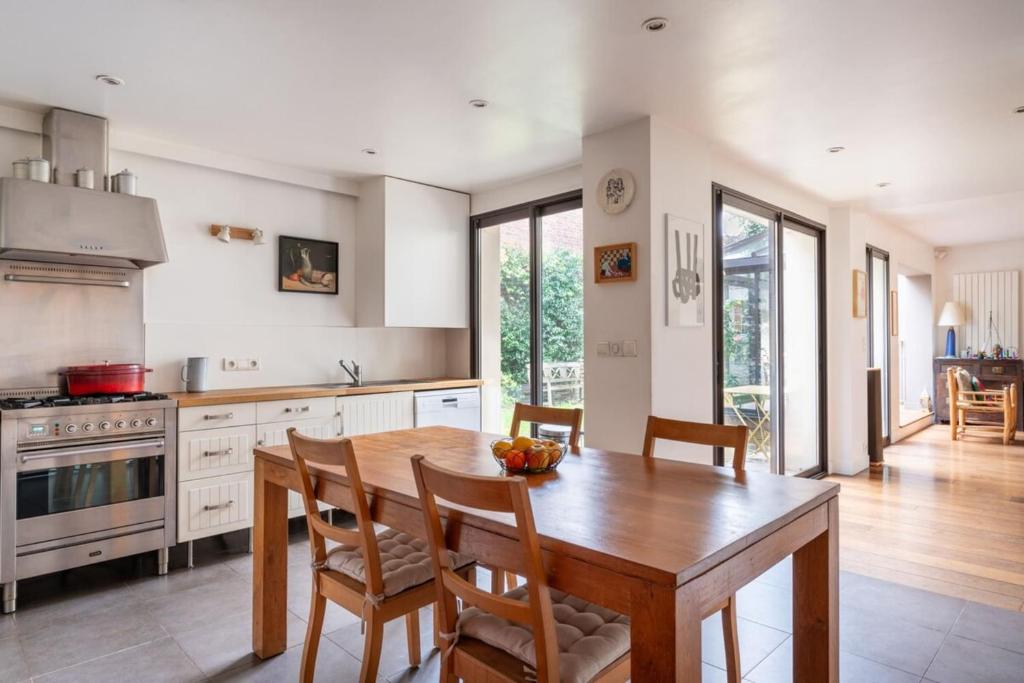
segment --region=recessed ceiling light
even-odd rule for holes
[[[844,151],[846,148],[842,146],[835,146],[827,148],[827,152],[832,153],[838,153]]]
[[[104,74],[100,74],[95,76],[96,80],[102,83],[113,86],[120,86],[125,83],[124,79],[112,75]]]
[[[473,99],[469,101],[470,105],[475,108],[485,108],[489,105],[489,101],[482,99]]]
[[[876,187],[881,188],[885,188],[891,185],[891,183],[886,181],[884,181],[876,183]]]
[[[641,26],[644,31],[651,32],[661,32],[669,26],[669,21],[667,18],[659,17],[653,17],[647,19],[642,22]]]
[[[371,156],[377,155],[378,153],[377,149],[373,148],[365,148],[361,150],[363,154]]]

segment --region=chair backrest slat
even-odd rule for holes
[[[321,440],[301,435],[293,428],[288,428],[287,435],[301,484],[313,561],[317,563],[323,562],[326,556],[325,537],[343,544],[362,547],[363,553],[367,590],[375,595],[382,595],[384,590],[379,550],[373,523],[352,444],[348,438]],[[312,476],[309,470],[309,464],[344,467],[351,492],[357,527],[355,531],[336,528],[328,524],[321,518]]]
[[[438,607],[443,627],[449,633],[454,632],[457,622],[456,597],[487,612],[530,627],[535,640],[537,664],[537,680],[542,683],[554,683],[559,680],[558,649],[552,605],[525,478],[520,476],[504,477],[484,477],[463,474],[442,468],[427,462],[421,454],[411,458],[430,546],[438,593]],[[459,551],[458,513],[449,514],[447,529],[443,528],[437,501],[438,497],[456,505],[514,514],[518,539],[523,555],[522,564],[518,571],[526,580],[528,601],[523,603],[482,591],[455,573],[450,567],[449,551]]]
[[[522,421],[537,424],[549,424],[570,427],[569,446],[574,449],[578,447],[582,425],[583,409],[559,408],[519,403],[515,403],[512,421],[509,434],[513,437],[519,436]]]
[[[733,449],[733,468],[744,471],[748,433],[748,428],[742,424],[737,426],[689,422],[649,416],[645,435],[643,456],[650,457],[654,455],[655,441],[660,439]]]

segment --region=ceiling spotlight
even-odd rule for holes
[[[846,148],[842,146],[835,146],[827,148],[827,152],[832,153],[838,153],[844,151]]]
[[[107,85],[114,86],[120,86],[125,83],[124,79],[112,75],[104,74],[100,74],[95,76],[96,80]]]
[[[642,22],[641,26],[644,31],[651,32],[653,33],[662,31],[668,27],[670,21],[666,18],[660,17],[653,17],[647,19]]]
[[[489,104],[488,100],[481,99],[473,99],[469,101],[470,106],[477,108],[481,108],[479,109],[486,108]]]
[[[377,149],[368,147],[361,150],[362,153],[369,156],[374,156],[378,154],[378,153]]]
[[[887,181],[884,181],[876,183],[876,187],[881,188],[885,188],[891,185],[891,183]]]

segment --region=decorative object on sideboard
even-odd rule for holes
[[[265,240],[263,230],[256,228],[248,228],[232,226],[225,224],[211,224],[209,230],[210,234],[223,242],[228,243],[233,239],[240,240],[248,240],[257,245],[261,245],[265,244]]]
[[[631,173],[624,169],[615,168],[605,174],[600,181],[597,190],[597,202],[604,212],[611,215],[619,214],[626,210],[633,200],[635,193],[635,180]]]
[[[595,283],[600,284],[604,283],[632,281],[636,280],[636,259],[637,243],[625,243],[599,246],[594,248],[594,271]]]
[[[956,358],[956,337],[954,327],[964,324],[964,317],[963,310],[959,303],[953,301],[949,301],[945,303],[940,315],[938,326],[943,327],[949,327],[946,338],[945,357]]]
[[[852,314],[854,318],[867,318],[867,276],[866,272],[862,270],[854,269],[852,273]]]
[[[666,214],[665,219],[666,289],[666,325],[671,327],[688,326],[704,326],[704,260],[703,256],[705,231],[702,223]]]
[[[279,258],[278,287],[279,291],[338,295],[339,246],[337,242],[287,236],[279,236]]]

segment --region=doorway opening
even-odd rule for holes
[[[899,359],[898,384],[899,414],[898,426],[902,428],[918,421],[932,416],[935,399],[932,370],[932,347],[933,341],[931,275],[917,273],[901,265],[897,276],[896,319],[898,324],[896,333]]]

